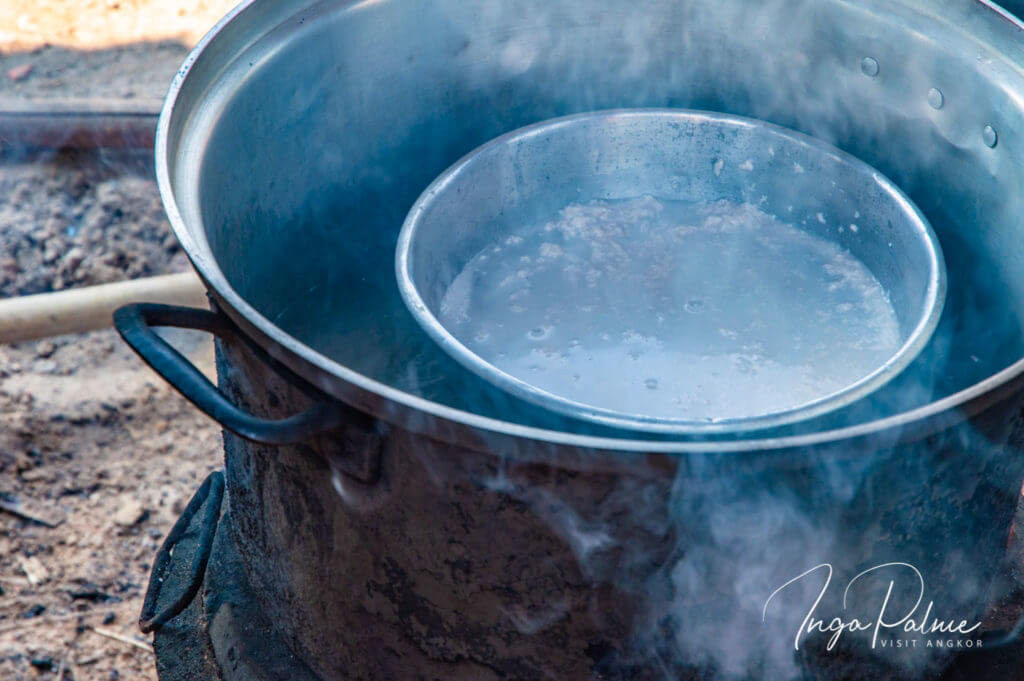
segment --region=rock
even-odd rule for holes
[[[53,354],[56,348],[53,342],[49,340],[44,340],[39,342],[36,348],[36,353],[39,358],[48,358]]]
[[[22,616],[23,619],[29,619],[40,616],[46,611],[46,607],[41,604],[35,604],[28,609]]]
[[[18,556],[21,567],[27,578],[31,586],[35,587],[49,579],[49,572],[37,557],[33,556],[29,557]]]
[[[30,75],[33,69],[33,65],[30,63],[26,63],[10,68],[6,74],[8,79],[15,82],[22,81]]]
[[[17,274],[22,269],[16,259],[10,256],[6,256],[1,258],[0,259],[0,271],[6,276],[12,276]]]
[[[115,513],[113,517],[114,524],[124,527],[131,527],[145,520],[149,514],[144,508],[141,503],[134,499],[126,499]]]
[[[64,256],[62,263],[62,268],[65,268],[68,272],[73,273],[82,263],[85,259],[85,252],[81,247],[75,246],[68,251]]]
[[[32,369],[35,373],[46,374],[50,374],[55,373],[58,367],[57,362],[48,359],[36,360],[32,365]]]

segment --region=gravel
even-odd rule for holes
[[[151,172],[139,159],[112,159],[67,152],[0,166],[0,256],[0,297],[25,295],[184,270],[188,264],[166,222]]]

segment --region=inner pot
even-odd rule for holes
[[[219,307],[248,337],[319,389],[354,407],[347,427],[280,448],[226,435],[227,492],[238,548],[269,616],[295,653],[324,678],[413,679],[663,678],[666,665],[787,679],[796,664],[820,670],[856,658],[878,678],[925,674],[944,653],[928,647],[898,659],[851,636],[849,655],[793,647],[793,634],[809,604],[798,599],[763,623],[761,610],[772,590],[816,564],[835,566],[834,587],[865,568],[891,561],[913,564],[927,579],[928,596],[950,617],[976,620],[984,609],[1023,479],[1021,401],[1024,239],[1020,239],[1024,57],[1021,25],[989,2],[660,0],[455,2],[254,0],[242,4],[198,46],[174,82],[157,132],[157,174],[171,224]],[[424,186],[466,152],[516,127],[571,113],[623,107],[669,107],[714,110],[765,120],[814,136],[866,161],[900,186],[930,221],[946,255],[949,288],[945,311],[931,343],[902,375],[868,399],[802,427],[721,442],[641,437],[547,413],[493,388],[438,350],[408,313],[393,281],[393,252],[403,218]],[[237,339],[219,344],[221,390],[258,415],[287,417],[308,403],[306,393],[284,384]]]
[[[837,409],[881,387],[911,363],[935,331],[945,294],[945,269],[935,235],[921,214],[898,188],[866,164],[812,138],[759,121],[709,112],[646,109],[587,113],[535,124],[488,142],[445,171],[421,194],[404,222],[396,253],[397,285],[411,313],[441,348],[474,373],[519,397],[573,417],[634,430],[678,434],[751,430],[799,421]]]

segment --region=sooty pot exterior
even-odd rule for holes
[[[715,679],[792,673],[798,667],[813,678],[928,678],[947,659],[943,651],[929,650],[912,655],[867,650],[864,637],[849,636],[833,651],[823,651],[824,636],[808,636],[799,654],[791,641],[823,578],[762,621],[762,608],[773,590],[818,563],[834,565],[833,590],[862,570],[893,561],[911,564],[922,573],[937,616],[980,620],[1003,555],[1024,472],[1024,424],[1019,387],[968,420],[922,437],[887,443],[873,438],[804,450],[682,457],[621,453],[622,465],[571,466],[518,462],[497,452],[473,451],[362,418],[298,445],[262,446],[225,432],[227,489],[238,545],[263,606],[295,652],[325,679],[641,679],[710,671]],[[234,400],[261,415],[281,418],[309,401],[238,343],[218,343],[219,384]],[[821,617],[844,614],[832,589],[819,606]],[[865,595],[862,611],[851,605],[847,613],[877,612],[879,601]]]

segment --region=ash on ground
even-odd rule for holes
[[[65,680],[156,679],[153,655],[144,649],[148,638],[138,634],[137,621],[152,561],[164,536],[208,472],[221,465],[219,429],[145,366],[111,330],[0,347],[0,501],[19,503],[28,514],[59,524],[52,528],[0,510],[0,679],[56,679],[61,668]],[[57,154],[0,164],[0,298],[38,293],[182,270],[188,266],[165,220],[146,154],[145,159]],[[200,367],[212,372],[212,342],[187,337],[185,350]],[[141,647],[108,637],[109,633],[142,643]]]
[[[167,224],[151,172],[139,158],[113,158],[70,152],[63,152],[42,157],[30,157],[0,166],[0,266],[0,297],[13,297],[183,270],[189,265]]]

